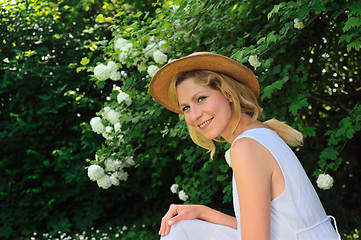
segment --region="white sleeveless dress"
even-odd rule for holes
[[[297,157],[289,147],[274,131],[264,128],[256,128],[244,132],[233,141],[246,137],[255,140],[269,150],[279,165],[285,180],[285,189],[283,193],[271,201],[271,240],[335,240],[341,239],[336,228],[332,227],[331,220],[333,217],[327,216],[317,194]],[[170,234],[160,240],[241,240],[240,217],[240,210],[237,189],[235,181],[233,176],[233,202],[235,214],[237,221],[237,230],[228,227],[207,222],[198,219],[181,221],[173,226],[171,228]]]

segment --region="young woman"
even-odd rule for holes
[[[209,150],[213,156],[216,148],[212,140],[221,137],[231,144],[230,154],[233,176],[233,200],[235,217],[227,215],[203,205],[171,205],[168,211],[162,219],[159,233],[163,239],[182,240],[200,240],[204,239],[223,240],[239,239],[248,240],[294,240],[298,239],[311,240],[328,240],[341,239],[331,223],[331,216],[327,216],[314,188],[299,161],[288,145],[295,147],[302,144],[302,134],[291,127],[274,119],[264,122],[257,120],[262,112],[257,100],[260,91],[257,77],[245,66],[227,57],[207,52],[192,54],[169,63],[159,70],[153,78],[150,85],[150,92],[154,99],[169,110],[184,115],[192,140],[197,144]]]

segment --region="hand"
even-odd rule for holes
[[[162,219],[160,228],[159,235],[164,236],[168,235],[170,231],[171,226],[179,222],[179,221],[186,220],[196,219],[199,217],[200,213],[201,205],[179,205],[171,204],[170,207],[168,211]]]

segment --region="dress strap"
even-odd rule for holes
[[[336,220],[332,215],[328,215],[329,218],[333,220],[334,226],[339,239],[340,240],[341,240],[340,234],[339,234],[337,226]]]

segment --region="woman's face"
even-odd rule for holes
[[[233,115],[233,111],[231,105],[231,100],[226,98],[221,92],[208,86],[203,86],[197,83],[192,77],[181,82],[176,88],[179,105],[184,114],[187,124],[203,134],[207,139],[212,139],[220,135],[225,138],[231,131],[229,126]]]

